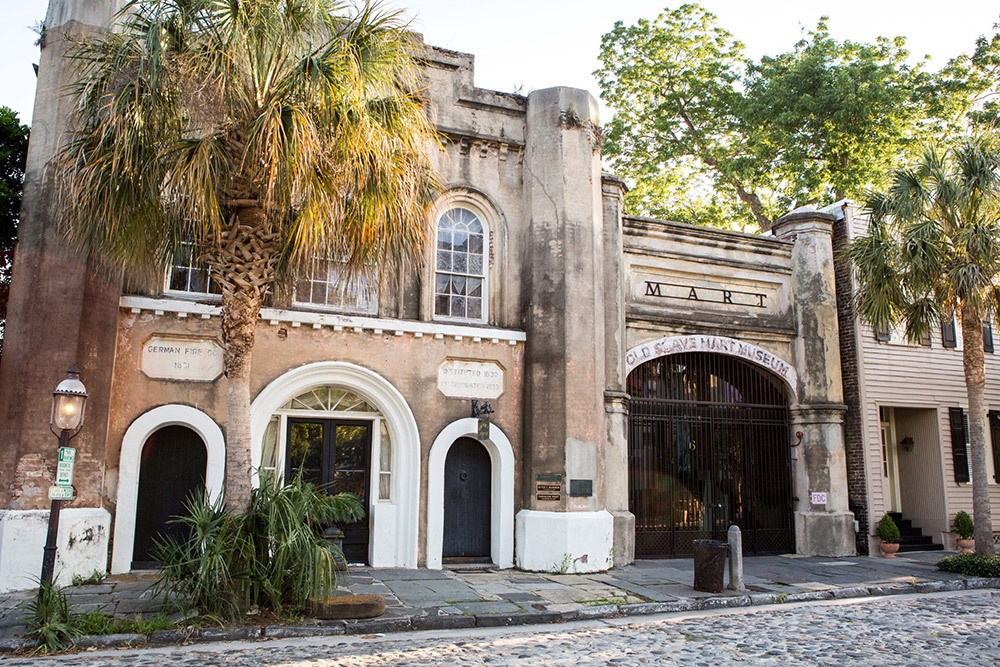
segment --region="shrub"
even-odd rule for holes
[[[154,631],[171,628],[174,624],[162,613],[148,619],[138,616],[134,618],[117,618],[99,610],[92,610],[82,615],[74,617],[72,623],[79,633],[85,635],[101,635],[127,633],[148,634]]]
[[[274,478],[262,473],[260,487],[254,490],[245,514],[235,514],[226,509],[222,497],[214,505],[202,497],[186,503],[187,515],[174,520],[189,528],[189,539],[182,540],[171,539],[158,545],[156,556],[162,564],[158,590],[182,596],[207,616],[222,620],[235,620],[254,606],[277,613],[304,608],[309,597],[331,595],[336,585],[336,558],[342,558],[321,535],[329,524],[353,522],[364,517],[364,508],[353,494],[328,495],[324,490],[296,475],[290,483],[283,486]]]
[[[35,652],[61,651],[67,649],[75,637],[82,634],[73,624],[66,595],[51,582],[40,584],[40,594],[27,603],[27,617],[21,619],[27,624],[27,631],[24,636],[35,642]]]
[[[970,576],[995,578],[1000,577],[1000,556],[984,557],[971,553],[945,557],[937,563],[938,569]]]
[[[96,585],[103,583],[107,576],[106,573],[95,570],[87,578],[79,574],[74,575],[72,579],[72,586],[77,587],[77,586]]]
[[[953,519],[952,528],[953,532],[957,534],[960,539],[969,539],[973,537],[975,533],[974,523],[972,518],[966,511],[958,511]]]
[[[876,534],[883,543],[895,543],[899,541],[900,537],[900,532],[897,525],[887,513],[881,518],[876,527]]]

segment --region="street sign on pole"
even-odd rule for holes
[[[72,500],[74,496],[74,488],[71,486],[49,486],[48,496],[50,500]]]
[[[56,477],[56,486],[72,487],[75,461],[76,449],[69,447],[59,447]]]

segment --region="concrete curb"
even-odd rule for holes
[[[353,634],[381,634],[424,630],[554,624],[578,620],[592,620],[744,607],[767,607],[797,602],[973,590],[1000,589],[1000,578],[966,578],[968,579],[871,586],[859,586],[788,594],[770,593],[752,593],[745,595],[619,605],[601,605],[568,612],[534,611],[517,614],[439,615],[406,616],[339,621],[327,621],[306,625],[292,625],[244,626],[232,628],[184,628],[155,631],[149,634],[90,635],[78,638],[74,645],[79,648],[108,648],[186,644],[197,642],[261,640]],[[0,641],[0,653],[11,653],[22,649],[25,639],[13,638]]]

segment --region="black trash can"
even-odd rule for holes
[[[722,592],[724,585],[724,576],[726,560],[728,553],[728,543],[723,541],[704,539],[693,540],[694,570],[694,589],[703,592],[718,593]]]

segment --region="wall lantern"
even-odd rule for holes
[[[80,372],[74,364],[68,369],[66,378],[60,382],[52,393],[52,411],[50,419],[50,428],[56,436],[63,437],[57,431],[71,431],[82,427],[85,414],[86,403],[88,395],[85,386],[80,379]]]
[[[915,443],[914,439],[908,436],[903,438],[899,444],[901,449],[905,452],[909,452],[913,450]]]

